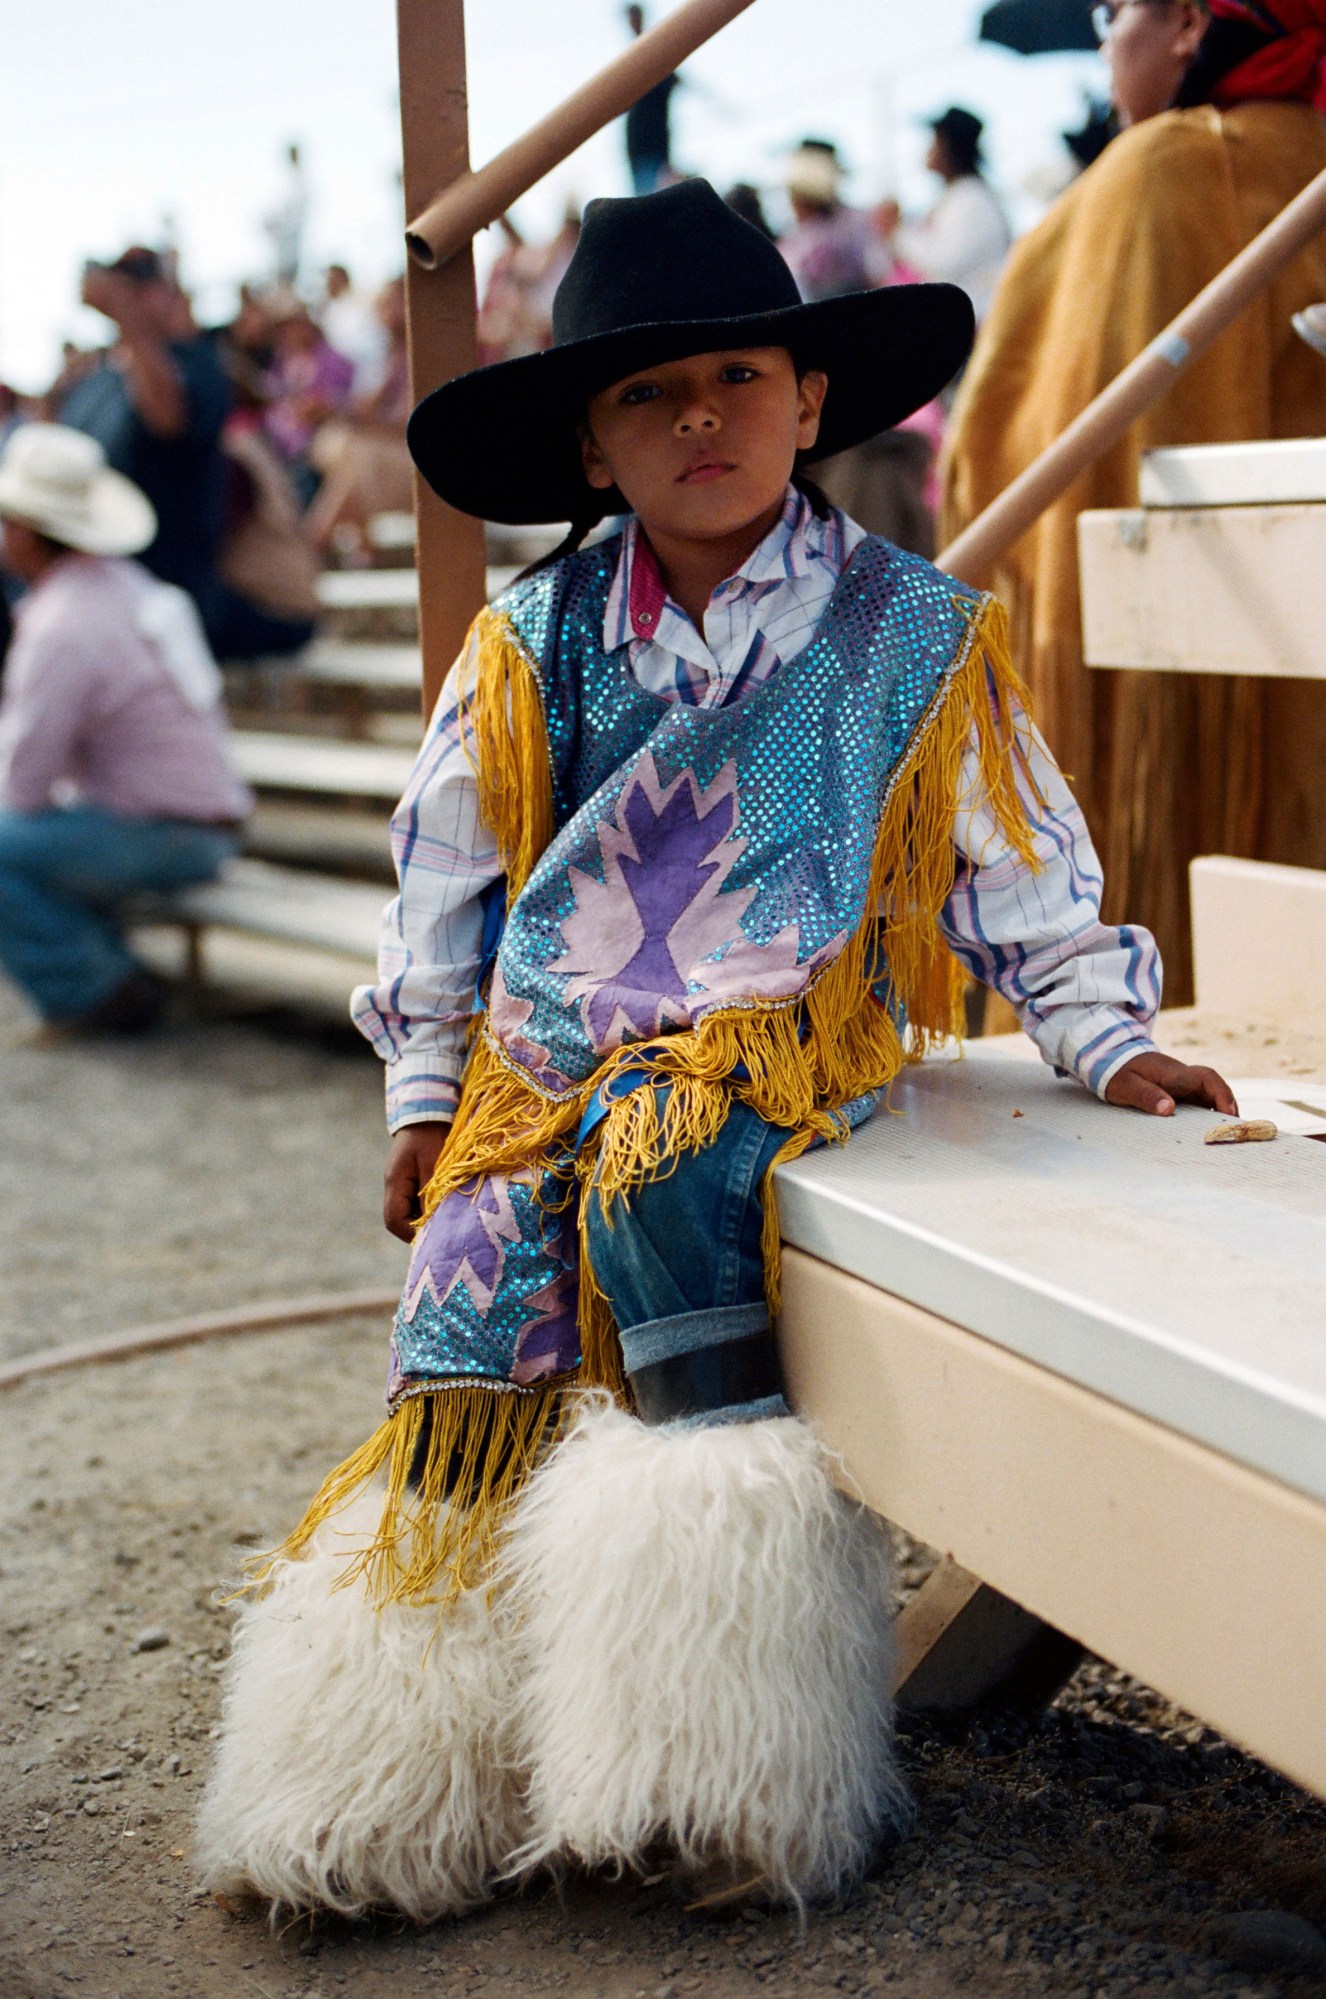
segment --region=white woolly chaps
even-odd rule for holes
[[[447,1607],[371,1606],[361,1581],[336,1589],[351,1554],[370,1540],[380,1513],[381,1493],[368,1493],[322,1527],[305,1558],[281,1563],[266,1594],[245,1604],[237,1618],[217,1762],[202,1806],[196,1849],[206,1887],[263,1896],[276,1912],[326,1907],[352,1915],[387,1904],[422,1922],[470,1908],[490,1894],[494,1880],[527,1832],[520,1779],[512,1764],[512,1649],[507,1618],[480,1590]]]
[[[886,1540],[876,1520],[833,1489],[824,1453],[809,1426],[792,1418],[713,1428],[648,1427],[588,1395],[573,1425],[533,1477],[514,1514],[502,1568],[519,1647],[519,1762],[528,1770],[531,1827],[515,1871],[561,1862],[640,1868],[661,1840],[672,1844],[685,1867],[739,1869],[795,1903],[839,1893],[865,1868],[881,1835],[908,1815],[891,1743],[892,1592]]]

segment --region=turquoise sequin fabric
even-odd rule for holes
[[[878,821],[893,773],[962,653],[964,636],[980,600],[926,563],[874,538],[863,543],[842,576],[811,644],[741,704],[711,710],[664,702],[633,681],[622,652],[603,653],[602,616],[618,553],[615,539],[520,585],[499,602],[536,668],[547,720],[559,831],[508,917],[490,1002],[490,1032],[540,1089],[555,1097],[581,1086],[614,1048],[692,1026],[715,1007],[793,1001],[862,922]]]

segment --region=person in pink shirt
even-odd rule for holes
[[[142,1032],[160,1018],[166,988],[137,962],[125,943],[120,912],[130,896],[178,889],[214,878],[234,851],[252,798],[229,761],[217,670],[191,599],[129,558],[149,544],[155,532],[154,510],[138,486],[108,468],[95,440],[61,425],[29,424],[14,432],[0,457],[0,562],[25,585],[0,696],[0,966],[48,1022],[95,1030]]]
[[[268,380],[269,401],[266,416],[267,433],[290,469],[303,504],[307,505],[316,491],[319,477],[309,461],[309,449],[321,425],[341,412],[349,402],[354,375],[354,363],[332,347],[302,301],[292,294],[279,298],[270,309],[275,322],[275,360]]]

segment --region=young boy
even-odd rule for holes
[[[779,254],[700,182],[592,206],[555,309],[553,349],[447,383],[414,413],[410,448],[443,498],[486,519],[572,521],[564,548],[477,619],[395,821],[402,892],[387,917],[380,984],[355,996],[355,1015],[388,1060],[387,1226],[416,1244],[393,1341],[388,1423],[329,1480],[241,1617],[221,1755],[203,1817],[208,1882],[294,1907],[394,1905],[419,1918],[462,1909],[537,1864],[640,1865],[657,1854],[798,1900],[847,1885],[905,1813],[890,1744],[889,1574],[878,1527],[835,1493],[813,1434],[788,1411],[771,1326],[778,1272],[771,1166],[865,1118],[906,1057],[954,1030],[964,965],[1010,997],[1048,1060],[1114,1102],[1168,1115],[1179,1097],[1233,1109],[1221,1079],[1161,1057],[1148,1039],[1161,973],[1148,935],[1099,923],[1099,870],[1079,813],[1022,708],[997,605],[821,507],[800,468],[897,423],[951,378],[971,342],[971,307],[953,287],[898,288],[803,307]],[[630,511],[622,533],[574,553],[602,514]]]

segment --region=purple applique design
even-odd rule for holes
[[[520,1243],[520,1228],[513,1209],[506,1175],[492,1174],[467,1182],[442,1200],[425,1225],[417,1241],[403,1298],[403,1317],[412,1320],[425,1293],[439,1309],[457,1283],[463,1283],[480,1318],[487,1316],[499,1285],[508,1244]]]
[[[575,865],[567,870],[576,907],[562,924],[563,953],[547,969],[567,979],[563,1004],[579,1006],[584,1030],[597,1054],[680,1027],[727,1000],[785,999],[803,989],[813,971],[841,948],[841,936],[801,964],[798,925],[788,925],[765,944],[755,943],[742,928],[742,919],[757,893],[753,887],[729,888],[727,880],[743,853],[735,764],[728,762],[703,791],[688,769],[664,787],[649,752],[643,753],[610,818],[596,829],[605,872],[602,883]]]
[[[563,1269],[525,1303],[534,1315],[518,1334],[511,1380],[520,1386],[529,1386],[567,1372],[576,1366],[581,1355],[578,1322],[578,1275],[574,1269]]]

